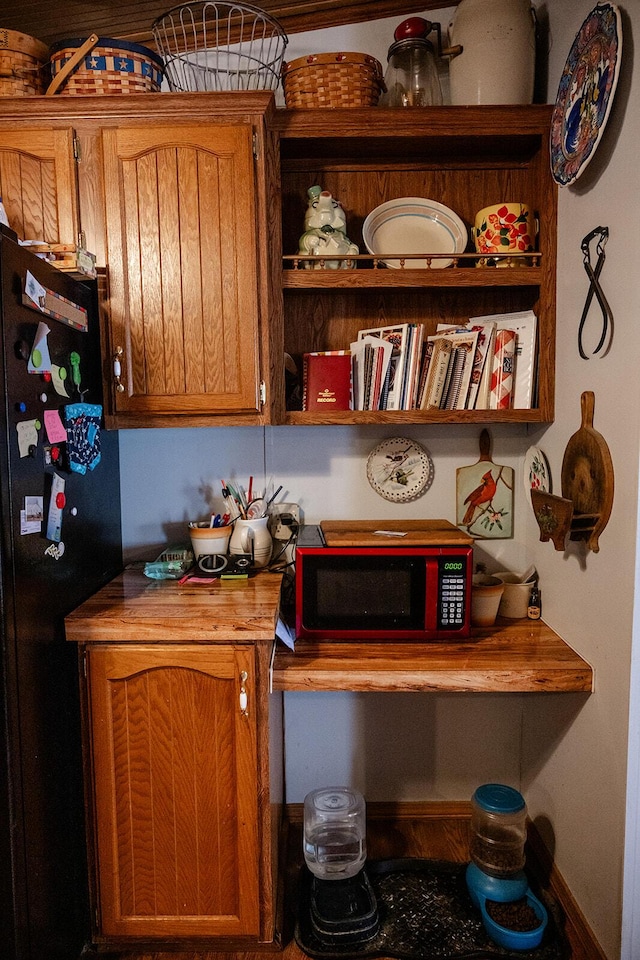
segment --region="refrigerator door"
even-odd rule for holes
[[[64,616],[121,570],[120,502],[117,434],[101,430],[102,383],[99,329],[95,281],[79,282],[29,253],[4,232],[0,237],[0,318],[4,351],[0,373],[0,538],[0,567],[3,598],[2,657],[6,698],[5,726],[7,785],[1,801],[13,825],[10,837],[14,927],[12,952],[2,954],[22,960],[67,960],[78,955],[89,934],[77,649],[64,639]],[[24,306],[25,289],[37,298]],[[10,884],[0,877],[0,895]]]

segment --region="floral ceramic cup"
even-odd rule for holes
[[[537,224],[527,205],[519,202],[505,202],[483,208],[476,215],[473,230],[474,245],[477,252],[484,255],[532,252],[535,248],[535,239],[537,231]],[[527,258],[483,256],[476,266],[512,267],[529,265]]]

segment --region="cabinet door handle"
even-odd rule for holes
[[[248,678],[248,674],[245,670],[240,673],[240,680],[241,682],[239,698],[240,712],[243,717],[248,717],[248,693],[245,685]]]
[[[116,391],[120,393],[124,392],[125,388],[121,380],[122,372],[122,365],[123,351],[122,347],[117,346],[113,358],[113,372]]]

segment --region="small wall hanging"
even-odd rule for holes
[[[562,467],[562,497],[554,496],[549,493],[531,490],[531,499],[542,542],[552,541],[557,551],[564,550],[567,534],[571,541],[585,541],[588,550],[599,552],[599,536],[607,525],[611,512],[614,493],[614,474],[611,456],[606,440],[593,428],[594,404],[594,392],[585,390],[581,397],[582,420],[580,429],[571,437],[565,450]]]
[[[458,468],[456,472],[456,523],[473,537],[479,539],[511,538],[513,534],[513,468],[495,463],[491,460],[491,439],[488,431],[484,428],[480,436],[480,458],[476,464]]]

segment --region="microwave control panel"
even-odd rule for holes
[[[461,556],[449,555],[438,558],[439,582],[438,621],[437,626],[439,630],[454,630],[462,627],[466,621],[466,609],[468,598],[467,556]]]

